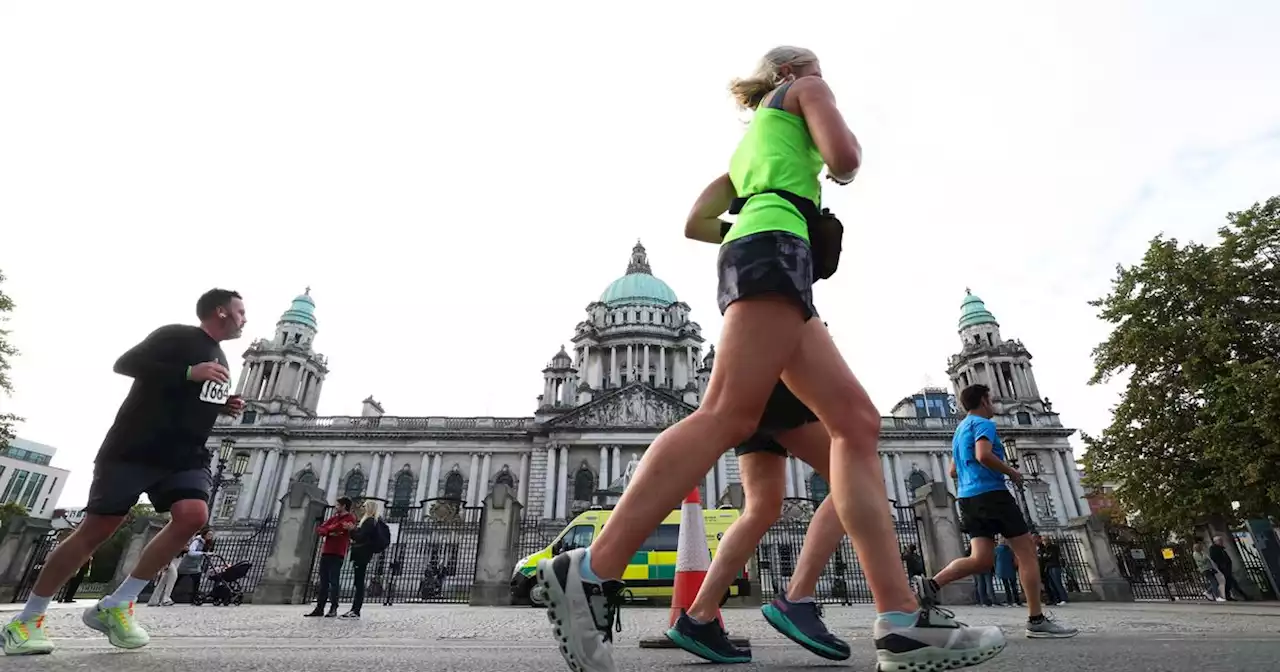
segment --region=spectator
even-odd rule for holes
[[[185,552],[180,555],[177,570],[177,577],[175,581],[173,590],[177,590],[184,585],[189,585],[190,589],[189,603],[197,604],[200,581],[205,565],[206,555],[211,550],[214,536],[211,527],[205,526],[190,542]]]
[[[339,597],[339,578],[342,565],[350,547],[352,530],[356,528],[357,522],[355,517],[350,511],[353,500],[344,496],[337,499],[333,516],[317,526],[316,531],[322,540],[319,574],[318,599],[315,608],[304,617],[336,617]],[[327,601],[330,606],[327,612],[323,609]]]
[[[1037,554],[1041,571],[1046,578],[1045,588],[1048,598],[1047,602],[1050,606],[1068,603],[1068,596],[1063,580],[1062,550],[1052,539],[1047,540],[1036,534]]]
[[[1223,536],[1215,536],[1209,550],[1209,558],[1223,576],[1224,584],[1222,591],[1222,597],[1227,601],[1236,601],[1232,594],[1238,595],[1247,602],[1248,597],[1243,591],[1232,574],[1233,564],[1229,554],[1225,548],[1225,542]]]
[[[995,549],[995,572],[1002,584],[1006,597],[1005,605],[1010,606],[1014,605],[1023,606],[1023,601],[1019,592],[1019,584],[1018,571],[1015,555],[1006,540],[1002,538],[999,544]]]

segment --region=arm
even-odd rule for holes
[[[957,468],[954,460],[953,459],[949,470],[949,474],[950,478],[954,480],[958,478]]]
[[[136,379],[157,382],[177,383],[187,380],[188,366],[184,363],[176,363],[171,361],[173,357],[174,333],[170,327],[163,327],[153,332],[140,343],[129,350],[118,359],[113,368],[115,373]]]
[[[836,182],[846,183],[853,180],[861,164],[861,146],[836,106],[834,95],[825,81],[816,77],[805,77],[798,80],[792,89],[797,95],[796,100],[814,141],[828,168],[829,173]]]
[[[1012,479],[1017,480],[1021,479],[1021,474],[995,455],[993,445],[990,439],[985,436],[981,436],[976,442],[975,451],[975,455],[978,461],[984,466],[992,470],[1003,474]]]
[[[687,219],[685,233],[687,238],[707,243],[718,244],[722,241],[726,232],[723,221],[718,218],[728,210],[737,193],[727,173],[713,181],[705,188],[696,201]]]
[[[203,545],[199,539],[193,539],[188,546],[188,555],[196,557],[204,556]]]
[[[332,531],[333,519],[328,519],[316,526],[316,533],[321,536],[328,536]]]

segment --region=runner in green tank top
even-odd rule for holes
[[[830,435],[830,497],[862,567],[879,612],[874,627],[879,672],[929,672],[977,665],[997,655],[1006,645],[1000,627],[968,627],[928,600],[918,600],[909,587],[893,525],[878,450],[880,414],[841,356],[812,303],[814,264],[805,218],[793,202],[820,201],[818,174],[825,163],[828,178],[842,185],[852,181],[861,163],[861,148],[840,114],[814,53],[795,47],[777,47],[765,55],[753,76],[732,82],[731,91],[740,105],[757,113],[731,162],[731,171],[715,179],[698,198],[686,223],[686,236],[718,245],[718,302],[724,318],[710,381],[696,411],[661,433],[644,453],[642,463],[611,515],[610,522],[587,549],[575,549],[538,562],[537,575],[561,654],[574,672],[616,672],[611,647],[626,586],[619,577],[646,538],[700,481],[721,455],[755,433],[767,403],[779,379],[815,414]],[[748,198],[734,226],[720,219],[738,197]],[[788,195],[764,194],[759,190],[782,190]]]

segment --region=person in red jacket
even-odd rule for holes
[[[334,515],[316,527],[316,532],[322,539],[321,557],[319,567],[318,600],[314,610],[304,615],[308,617],[337,617],[339,590],[339,576],[342,564],[350,546],[350,534],[357,524],[357,520],[351,512],[352,500],[346,496],[337,498]],[[323,609],[326,601],[330,604],[328,612]]]

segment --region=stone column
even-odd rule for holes
[[[717,489],[714,494],[708,492],[708,496],[711,501],[708,504],[708,508],[713,508],[718,505],[721,498],[729,485],[727,473],[727,455],[723,453],[717,461],[716,470]]]
[[[557,488],[556,509],[556,519],[563,519],[567,517],[568,492],[569,488],[568,479],[568,471],[569,449],[568,445],[561,445],[559,448]]]
[[[529,468],[529,453],[522,453],[520,457],[518,476],[518,484],[517,499],[523,506],[527,502],[528,492]]]
[[[649,345],[646,344],[641,346],[643,348],[642,359],[642,381],[647,382],[650,374],[650,360],[649,353],[650,349]]]
[[[480,455],[474,452],[470,454],[469,477],[467,487],[466,505],[471,506],[475,506],[479,500],[478,493],[480,492],[479,481]]]
[[[277,383],[279,378],[281,369],[284,365],[284,361],[273,361],[272,370],[265,397],[269,399],[277,395],[278,393]]]
[[[799,497],[795,489],[794,469],[793,458],[789,455],[785,461],[785,496],[789,498]]]
[[[599,478],[598,489],[602,490],[607,489],[611,480],[609,477],[610,472],[609,465],[609,451],[607,446],[600,446],[599,451],[599,459],[598,470]]]
[[[611,482],[621,478],[623,469],[621,447],[615,444],[612,448],[612,465]]]
[[[956,484],[955,480],[951,478],[950,474],[953,461],[950,453],[944,453],[942,457],[944,472],[944,478],[946,485],[948,491],[953,497],[957,495],[956,488]]]
[[[1095,514],[1074,518],[1068,522],[1068,533],[1080,540],[1085,552],[1087,578],[1090,589],[1098,599],[1105,601],[1130,602],[1134,601],[1131,585],[1124,577],[1119,568],[1106,533],[1106,523],[1102,516]]]
[[[337,495],[343,473],[342,471],[344,459],[344,453],[340,451],[336,453],[332,462],[331,474],[326,489],[326,502],[332,502],[336,500]]]
[[[556,444],[547,444],[546,449],[546,464],[543,500],[543,519],[551,519],[555,517],[555,502],[557,498],[556,478],[559,471],[556,462],[557,448]]]
[[[926,454],[934,482],[945,483],[945,477],[941,467],[941,455],[937,453],[931,452]]]
[[[492,476],[492,454],[486,451],[483,456],[479,485],[480,489],[476,504],[480,504],[487,495],[489,490],[489,483]]]
[[[318,484],[319,484],[323,487],[329,482],[333,459],[333,453],[327,451],[322,457],[321,471],[320,469]]]
[[[706,499],[709,501],[713,498],[717,487],[715,475],[715,469],[714,467],[705,474],[704,483],[706,495]],[[707,506],[706,501],[702,505]]]
[[[619,386],[619,374],[617,358],[617,346],[610,346],[610,386],[615,387]]]
[[[280,477],[280,481],[278,485],[274,490],[273,499],[269,504],[264,517],[273,517],[277,515],[279,508],[279,503],[284,497],[293,478],[296,453],[295,451],[288,451]]]
[[[366,497],[377,497],[377,487],[381,462],[381,452],[376,452],[369,453],[370,461],[369,471],[363,494]]]
[[[428,483],[426,499],[436,499],[439,495],[439,484],[443,461],[443,453],[437,452],[432,454],[432,464]]]
[[[666,365],[667,354],[665,346],[658,346],[658,387],[666,387],[667,374]]]
[[[917,490],[917,496],[913,503],[920,527],[921,551],[927,566],[934,571],[946,566],[953,560],[964,555],[963,539],[954,500],[946,490],[934,484],[926,484]],[[943,604],[973,604],[974,583],[972,578],[963,578],[943,587],[940,595]]]
[[[389,500],[391,498],[390,481],[395,477],[394,468],[394,454],[390,452],[383,453],[383,463],[382,476],[379,482],[381,493],[380,498]]]
[[[1059,521],[1065,524],[1071,519],[1080,516],[1081,512],[1077,510],[1077,503],[1071,488],[1068,475],[1065,470],[1065,463],[1061,458],[1063,453],[1055,451],[1050,452],[1053,463],[1059,495],[1060,505]]]
[[[432,453],[423,453],[421,457],[420,467],[414,502],[417,504],[427,499],[427,487],[431,471],[431,466],[433,455]]]
[[[245,480],[233,514],[236,520],[252,517],[253,505],[256,495],[256,491],[260,484],[265,451],[255,449],[251,459],[248,476]]]
[[[898,495],[894,485],[893,473],[889,455],[886,453],[880,453],[882,468],[882,474],[886,490],[886,496],[890,499],[897,501],[899,506],[904,506],[908,504],[898,499]]]
[[[482,502],[475,575],[470,597],[470,606],[507,606],[511,605],[510,582],[519,554],[519,542],[522,504],[515,498],[515,494],[506,483],[498,483]]]
[[[319,540],[315,532],[315,526],[322,521],[327,504],[322,490],[316,486],[300,482],[293,482],[285,495],[271,552],[266,561],[262,580],[254,590],[253,599],[254,604],[302,604],[307,584],[311,581],[313,557]]]
[[[161,518],[137,518],[128,529],[130,535],[120,556],[113,577],[107,589],[113,590],[129,576],[140,558],[147,544],[162,530],[166,523]]]
[[[1064,465],[1070,487],[1070,496],[1075,500],[1076,508],[1080,515],[1089,515],[1091,511],[1080,477],[1073,460],[1069,457],[1072,453],[1070,449],[1065,449],[1059,455],[1059,460]]]
[[[276,467],[279,457],[279,449],[272,447],[265,449],[267,454],[261,474],[257,476],[257,492],[255,496],[251,514],[252,518],[265,517],[264,511],[268,500],[275,492],[272,479],[277,471]]]
[[[901,453],[896,452],[892,454],[892,462],[894,469],[894,476],[893,478],[894,490],[897,500],[904,503],[911,501],[906,489],[905,480],[906,475],[903,469],[901,458]]]

